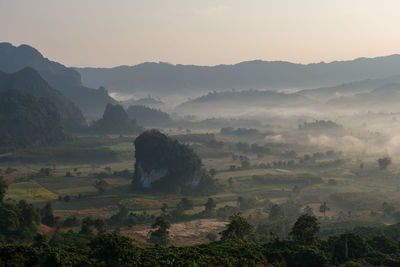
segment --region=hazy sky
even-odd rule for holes
[[[18,45],[24,43],[31,45],[38,49],[47,57],[69,66],[103,66],[132,65],[147,61],[161,61],[173,63],[204,65],[227,64],[256,59],[271,60],[285,60],[302,63],[350,59],[363,56],[370,57],[400,53],[400,0],[223,0],[219,1],[205,0],[60,0],[0,0],[0,41],[6,41]]]

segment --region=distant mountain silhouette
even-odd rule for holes
[[[68,68],[63,65],[43,57],[43,55],[37,50],[27,45],[23,45],[16,47],[9,43],[0,43],[0,70],[5,72],[12,73],[20,70],[26,67],[31,67],[37,70],[40,74],[51,86],[60,91],[77,105],[82,111],[87,118],[91,119],[100,117],[107,103],[116,103],[116,101],[109,96],[106,90],[97,90],[82,86],[80,74],[72,68]]]
[[[280,61],[263,61],[259,60],[244,62],[233,65],[201,66],[185,65],[174,65],[166,63],[145,63],[134,66],[123,66],[112,68],[77,68],[82,77],[83,84],[93,87],[103,85],[114,91],[127,92],[142,91],[166,94],[172,91],[213,90],[236,89],[258,89],[326,87],[349,82],[368,79],[378,79],[400,74],[400,54],[382,57],[372,58],[361,58],[349,61],[339,61],[328,63],[322,63],[303,65]]]
[[[87,126],[86,122],[80,110],[70,100],[58,91],[53,88],[41,77],[37,71],[31,68],[27,67],[15,73],[10,74],[0,71],[0,92],[11,90],[16,90],[33,95],[35,97],[44,99],[55,104],[61,116],[64,125],[67,130],[77,131]]]
[[[0,93],[0,147],[24,147],[34,145],[52,145],[62,143],[65,139],[61,117],[55,105],[47,100],[40,99],[32,95],[15,90],[9,90]]]

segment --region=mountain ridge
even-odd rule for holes
[[[230,65],[201,66],[191,65],[173,64],[162,62],[147,62],[131,66],[124,65],[111,68],[75,68],[81,75],[83,84],[94,87],[105,86],[111,90],[119,92],[126,92],[147,91],[161,93],[174,91],[213,90],[236,89],[267,89],[290,88],[302,88],[334,86],[338,84],[367,79],[379,79],[400,74],[400,54],[370,58],[363,57],[352,60],[314,63],[306,64],[293,63],[285,61],[264,61],[260,60],[246,61]]]

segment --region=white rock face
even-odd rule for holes
[[[158,180],[165,176],[168,172],[168,169],[150,170],[152,171],[148,172],[144,171],[140,164],[138,164],[138,173],[143,187],[146,188],[151,188],[153,182]]]

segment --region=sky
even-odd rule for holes
[[[374,57],[400,53],[400,1],[396,0],[201,0],[23,0],[0,0],[0,42],[9,42],[15,45],[28,44],[36,48],[47,57],[69,66],[78,66],[109,67],[121,65],[133,65],[149,61],[201,65],[233,64],[243,61],[259,59],[264,60],[283,60],[297,63],[328,62],[336,60],[349,60],[360,57]]]

